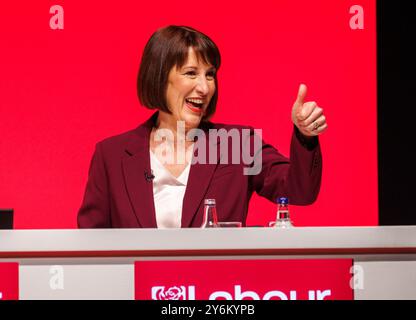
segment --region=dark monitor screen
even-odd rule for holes
[[[13,229],[13,213],[14,213],[13,209],[0,209],[0,229]]]

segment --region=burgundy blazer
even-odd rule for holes
[[[198,227],[202,224],[204,199],[208,198],[216,200],[219,221],[241,221],[245,226],[250,198],[254,192],[274,202],[278,197],[287,196],[291,205],[308,205],[316,200],[320,188],[322,168],[321,152],[317,137],[307,142],[302,140],[302,136],[295,127],[292,137],[290,152],[290,161],[269,144],[262,142],[262,169],[258,175],[243,175],[243,168],[247,166],[241,160],[239,164],[221,164],[219,151],[216,164],[192,163],[183,202],[182,227]],[[133,130],[97,143],[90,167],[84,198],[78,214],[78,228],[157,228],[154,203],[152,181],[145,176],[150,172],[149,136],[158,114],[156,112],[151,118],[137,128]],[[249,127],[204,122],[201,128],[206,132],[210,129],[249,129],[254,134],[253,129]]]

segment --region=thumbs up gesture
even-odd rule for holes
[[[328,126],[326,122],[326,119],[323,113],[323,109],[318,106],[316,102],[305,102],[306,97],[307,93],[307,85],[301,84],[299,88],[298,95],[292,109],[292,120],[301,133],[305,136],[309,137],[318,136],[326,130]]]

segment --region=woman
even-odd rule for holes
[[[138,77],[138,95],[142,104],[150,109],[159,109],[151,118],[134,130],[105,140],[97,144],[91,164],[84,199],[78,214],[78,227],[83,228],[164,228],[198,227],[202,224],[204,199],[216,199],[219,221],[241,221],[245,225],[250,197],[254,191],[272,201],[281,196],[288,196],[292,204],[305,205],[313,203],[319,192],[321,177],[321,154],[317,136],[326,130],[327,126],[322,109],[312,102],[304,102],[307,86],[301,85],[292,113],[292,119],[295,125],[291,143],[291,154],[290,161],[270,145],[263,142],[256,146],[256,136],[253,129],[248,127],[210,123],[209,119],[215,112],[218,95],[218,84],[217,73],[220,67],[220,54],[216,45],[205,35],[189,27],[170,26],[158,30],[152,36],[144,49]],[[230,159],[236,150],[241,151],[244,145],[236,144],[234,140],[224,148],[224,144],[218,135],[211,136],[211,132],[232,133],[240,137],[248,132],[246,143],[255,154],[251,162],[237,160],[248,159],[240,152],[240,159]],[[246,169],[258,168],[247,174]]]

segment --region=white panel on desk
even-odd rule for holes
[[[63,289],[59,288],[60,283],[58,278],[60,273],[60,268],[49,265],[20,265],[19,270],[19,283],[20,299],[25,300],[41,300],[45,299],[49,300],[62,299],[89,299],[93,300],[110,299],[120,299],[127,300],[134,299],[134,265],[130,264],[88,265],[66,265],[62,264],[63,276]]]
[[[364,278],[363,285],[363,289],[355,290],[355,300],[412,300],[416,299],[416,261],[355,261],[354,265],[358,265],[362,268]]]

